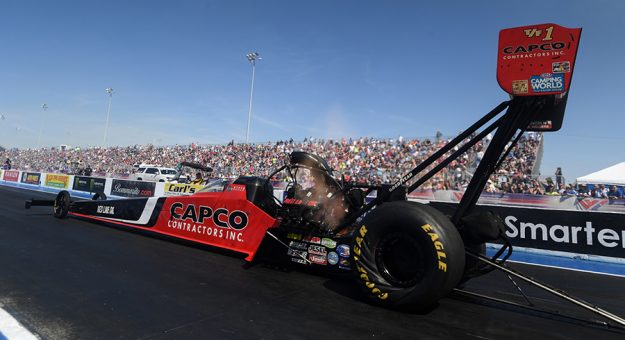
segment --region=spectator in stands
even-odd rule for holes
[[[578,196],[581,197],[588,197],[593,195],[585,184],[579,184],[578,187]]]
[[[286,162],[290,153],[297,150],[314,153],[327,160],[331,167],[337,171],[337,175],[346,174],[350,181],[359,184],[392,183],[449,142],[440,135],[438,139],[381,139],[369,138],[330,140],[307,138],[301,143],[290,140],[259,144],[243,144],[201,145],[197,144],[167,146],[139,145],[120,147],[17,149],[0,151],[0,157],[12,158],[14,168],[31,171],[52,172],[75,174],[88,172],[83,166],[89,163],[95,176],[128,177],[139,164],[155,164],[172,167],[184,160],[206,164],[214,168],[213,176],[231,178],[241,175],[256,175],[267,176],[270,172]],[[504,161],[498,173],[490,179],[494,181],[488,190],[501,193],[514,192],[530,193],[538,191],[532,178],[532,174],[542,134],[529,133],[521,137],[517,145]],[[489,142],[487,139],[474,145],[467,152],[444,168],[420,189],[443,190],[464,190]],[[422,175],[438,164],[434,163],[423,171]],[[280,173],[275,180],[279,180],[287,174]]]
[[[550,193],[555,192],[557,191],[556,186],[555,186],[551,177],[548,177],[546,180],[544,188],[545,193]]]
[[[563,176],[561,167],[557,167],[555,174],[556,182],[556,189],[558,189],[559,190],[564,188]]]
[[[605,188],[605,185],[601,184],[597,185],[595,185],[593,189],[593,197],[596,198],[608,198],[607,194],[608,192],[607,188]]]
[[[565,187],[565,189],[562,194],[564,196],[577,196],[578,194],[578,193],[572,185],[573,184],[567,184]]]
[[[531,183],[530,188],[528,193],[534,195],[545,195],[545,191],[542,184],[538,180],[534,179],[536,180],[532,180]]]
[[[7,158],[4,164],[3,169],[6,170],[11,170],[12,165],[11,164],[11,160],[8,158]]]
[[[622,199],[623,197],[621,192],[619,191],[615,185],[611,185],[609,190],[607,193],[608,198],[611,199]]]

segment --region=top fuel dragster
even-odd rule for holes
[[[265,238],[284,251],[280,255],[294,264],[322,268],[329,271],[352,272],[367,298],[376,303],[390,308],[414,309],[428,307],[469,279],[496,269],[504,271],[510,276],[539,287],[600,315],[624,327],[625,320],[514,271],[505,263],[512,251],[502,219],[493,213],[475,212],[474,206],[488,179],[526,131],[557,131],[561,127],[573,72],[581,29],[569,29],[552,23],[501,30],[499,37],[497,76],[500,86],[511,96],[393,184],[380,186],[360,185],[335,178],[332,170],[323,158],[304,152],[291,152],[288,162],[266,178],[240,177],[231,183],[224,182],[216,191],[213,185],[190,196],[102,200],[103,195],[96,195],[95,199],[71,201],[68,191],[61,191],[54,201],[29,201],[26,205],[53,205],[55,217],[70,216],[164,234],[245,254],[246,261],[252,261]],[[428,205],[407,201],[406,196],[490,133],[494,135],[455,212],[448,216]],[[270,179],[280,172],[286,172],[290,180],[282,202],[274,197]],[[484,256],[484,243],[497,240],[503,246],[491,259]],[[364,197],[375,190],[377,197],[367,204]]]

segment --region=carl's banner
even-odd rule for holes
[[[192,184],[172,183],[166,183],[164,193],[165,196],[172,196],[191,195],[195,193],[204,187],[203,185]]]

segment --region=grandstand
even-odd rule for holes
[[[235,177],[241,175],[252,175],[267,176],[274,169],[285,162],[290,152],[299,150],[317,154],[328,161],[331,167],[337,170],[338,175],[355,182],[376,184],[393,182],[447,143],[449,139],[434,138],[394,139],[363,138],[322,139],[308,138],[298,143],[292,140],[253,144],[237,144],[233,142],[220,145],[200,145],[196,144],[168,146],[139,145],[120,147],[15,149],[0,151],[0,157],[11,159],[13,168],[28,171],[53,172],[71,174],[83,174],[86,168],[93,169],[93,176],[126,178],[132,173],[134,164],[151,163],[172,167],[183,160],[211,165],[216,177]],[[542,133],[527,133],[510,153],[499,171],[492,176],[487,191],[496,192],[536,193],[533,187],[541,185],[536,179],[542,152]],[[423,185],[422,189],[441,190],[464,190],[491,139],[485,138]]]

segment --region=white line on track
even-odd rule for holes
[[[0,339],[17,340],[37,340],[38,338],[26,329],[14,318],[7,312],[0,308]]]

